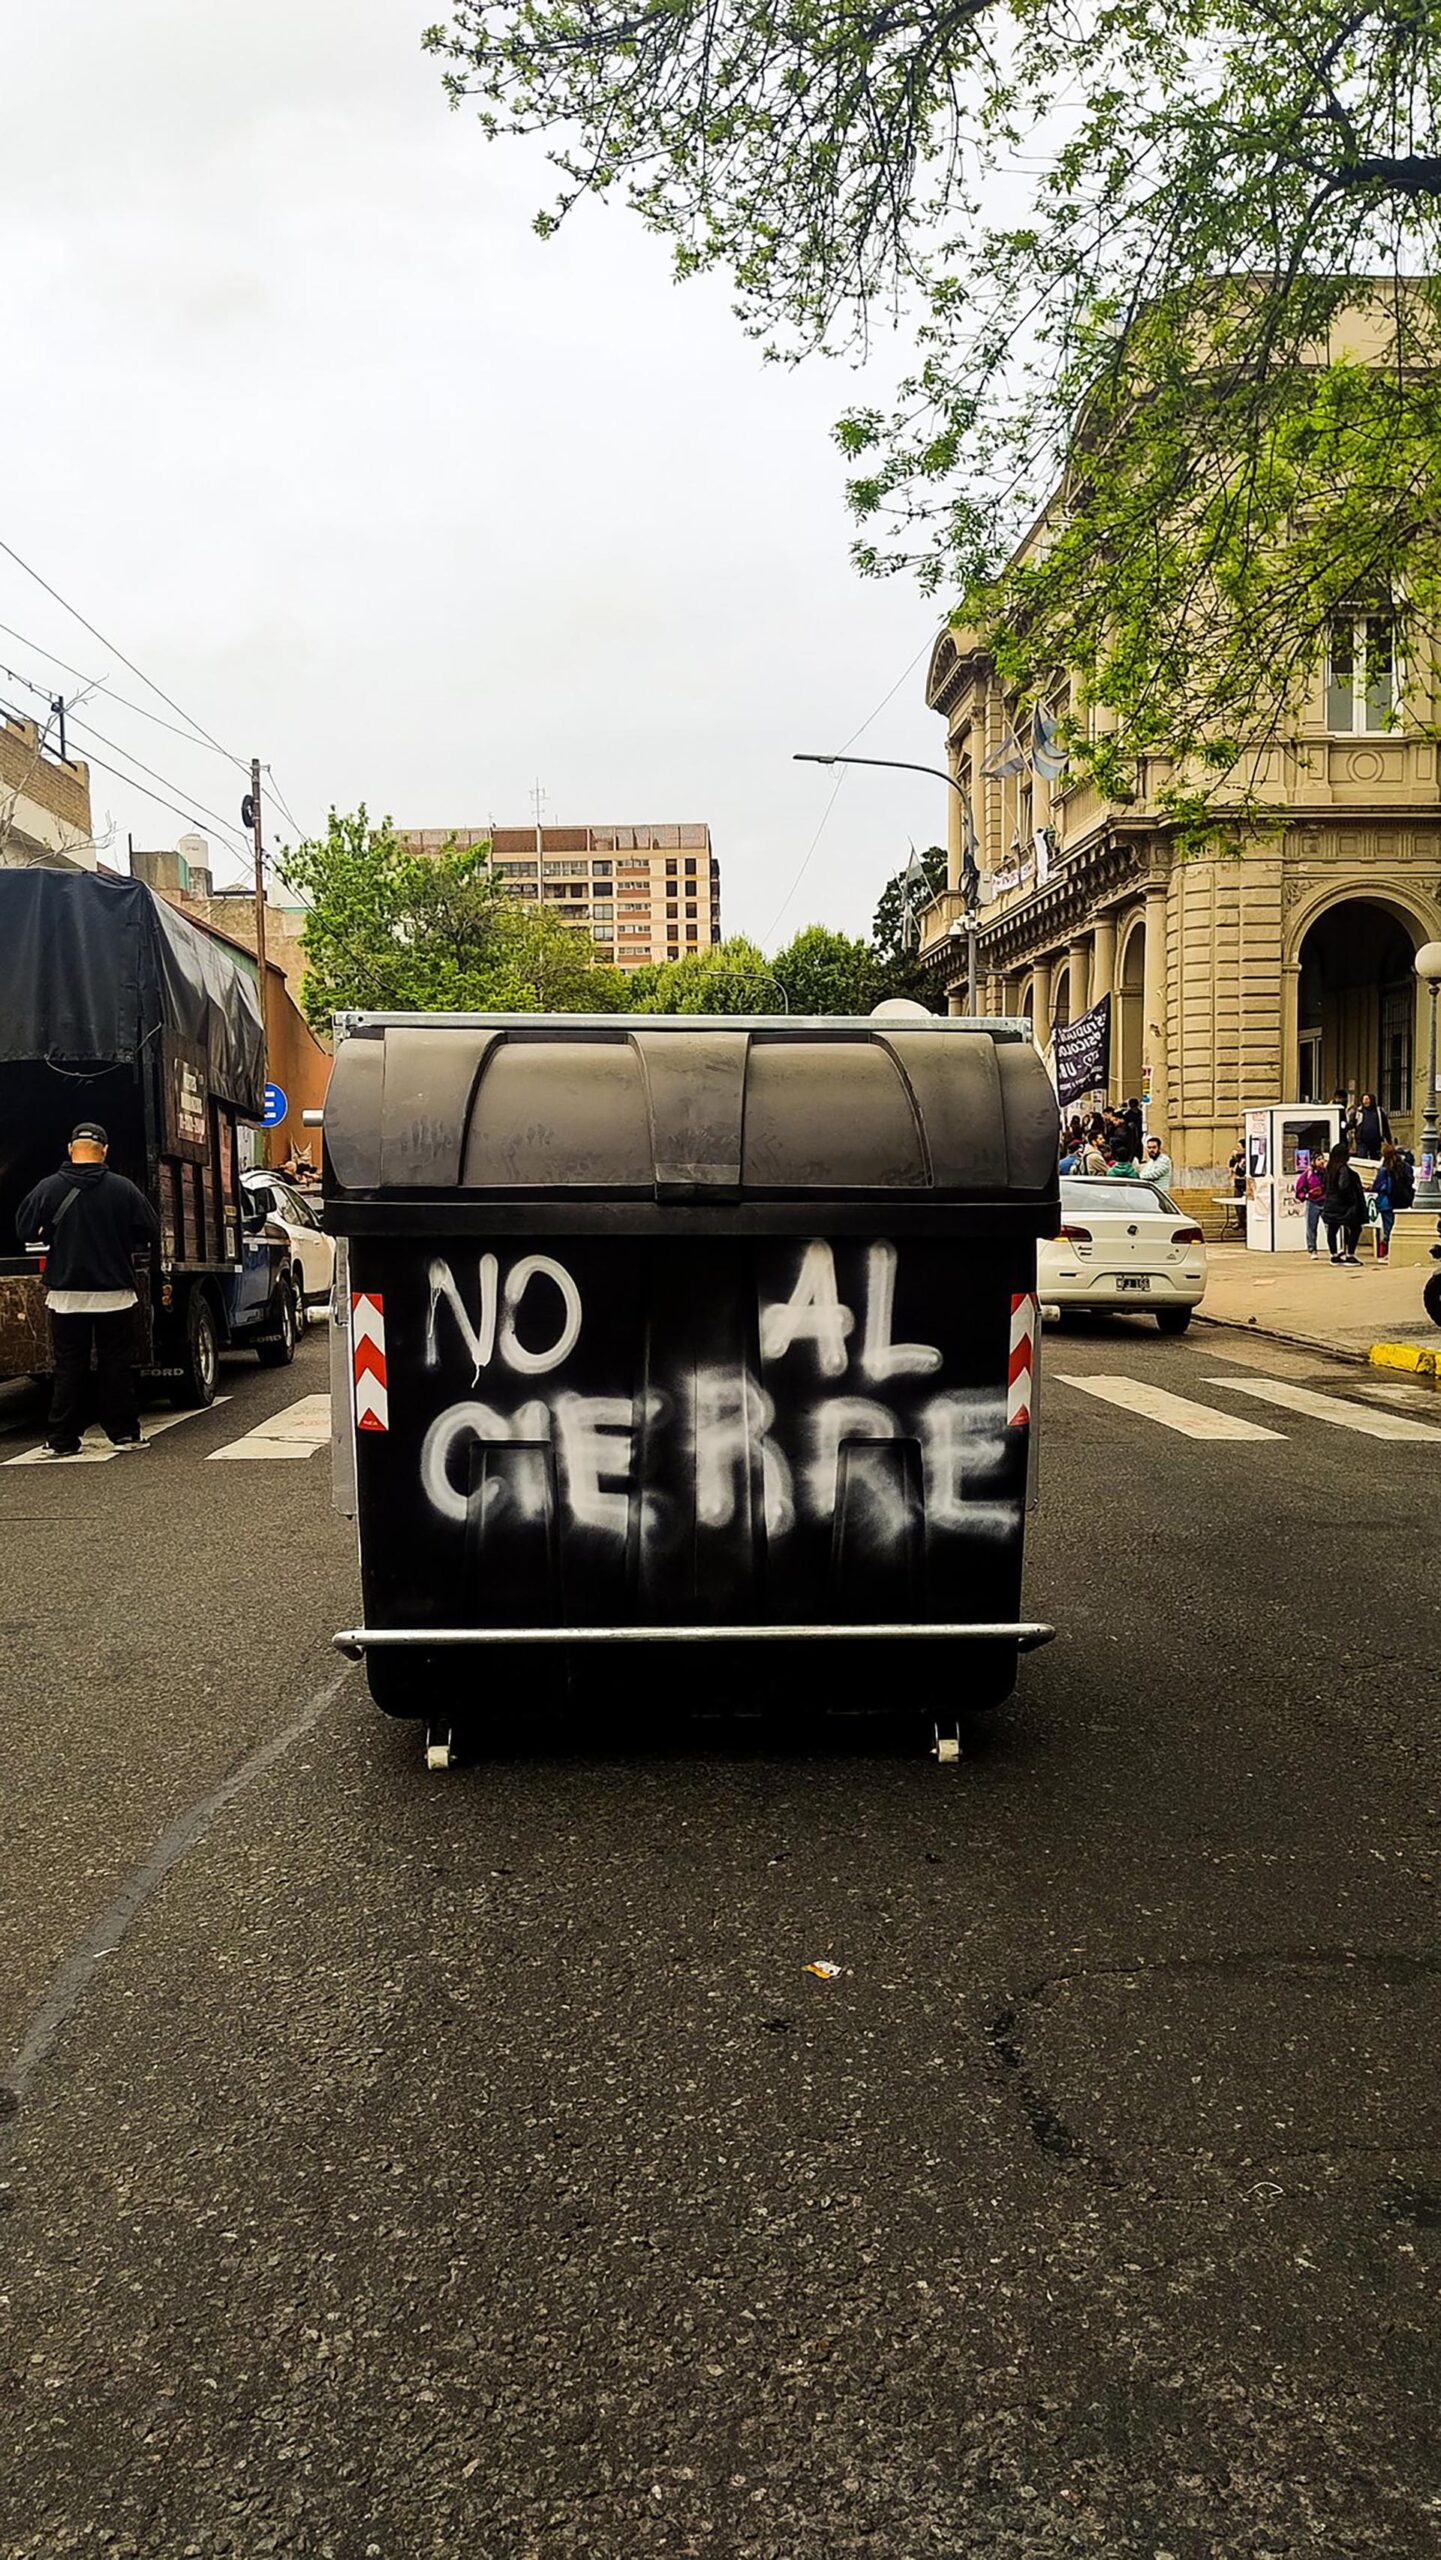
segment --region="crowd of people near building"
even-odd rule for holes
[[[1174,1167],[1157,1137],[1144,1135],[1140,1102],[1132,1098],[1121,1105],[1097,1111],[1085,1118],[1074,1116],[1061,1129],[1059,1173],[1138,1180],[1164,1193],[1169,1187]]]
[[[1376,1227],[1376,1259],[1386,1261],[1396,1213],[1413,1205],[1415,1196],[1414,1159],[1393,1142],[1388,1114],[1369,1091],[1346,1110],[1345,1135],[1325,1155],[1319,1152],[1298,1166],[1294,1194],[1306,1211],[1306,1251],[1318,1258],[1323,1230],[1332,1264],[1358,1265],[1357,1245],[1368,1221]],[[1065,1121],[1060,1135],[1060,1174],[1118,1178],[1145,1183],[1164,1193],[1172,1183],[1173,1163],[1157,1137],[1144,1135],[1140,1103],[1134,1099]],[[1228,1174],[1243,1232],[1248,1160],[1243,1140],[1228,1161]],[[1366,1186],[1352,1161],[1353,1153],[1374,1169]]]

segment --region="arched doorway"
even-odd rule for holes
[[[1019,1011],[1022,1016],[1031,1020],[1034,1026],[1035,994],[1035,981],[1033,976],[1028,975],[1023,981],[1019,1001]]]
[[[1387,1113],[1411,1135],[1418,996],[1413,957],[1422,937],[1396,910],[1378,901],[1357,897],[1327,908],[1305,931],[1298,953],[1297,1018],[1298,1100],[1325,1103],[1340,1095],[1354,1101],[1363,1090],[1375,1091]]]
[[[1145,1063],[1144,987],[1146,930],[1144,919],[1136,918],[1123,942],[1117,979],[1113,1044],[1112,1092],[1120,1101],[1141,1097]]]
[[[1071,976],[1069,962],[1059,970],[1054,982],[1052,1010],[1052,1030],[1068,1027],[1071,1017]]]

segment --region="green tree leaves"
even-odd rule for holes
[[[421,855],[408,851],[387,820],[372,826],[364,807],[351,814],[330,813],[326,837],[285,851],[282,876],[311,902],[302,942],[306,963],[302,1004],[314,1030],[328,1036],[337,1011],[619,1012],[711,1015],[866,1014],[884,994],[903,990],[889,954],[816,924],[805,928],[773,961],[743,935],[688,953],[679,960],[627,971],[595,961],[589,933],[564,923],[543,904],[517,898],[494,873],[486,846]]]
[[[649,226],[671,239],[681,274],[718,269],[733,280],[745,324],[782,350],[864,340],[878,313],[915,319],[918,359],[890,414],[862,407],[840,423],[863,569],[910,568],[980,633],[1024,708],[1073,678],[1073,776],[1128,789],[1148,759],[1147,789],[1191,829],[1216,808],[1253,818],[1265,802],[1261,758],[1314,694],[1337,604],[1382,607],[1393,619],[1408,674],[1408,717],[1436,728],[1432,657],[1441,623],[1441,402],[1441,0],[1113,0],[1087,11],[1061,0],[901,0],[881,11],[836,10],[829,0],[594,0],[459,0],[428,36],[455,102],[476,101],[487,134],[546,132],[562,179],[554,219],[587,193],[624,192]]]
[[[595,965],[590,939],[540,906],[514,899],[495,875],[485,847],[423,855],[408,852],[387,820],[373,827],[363,806],[351,815],[330,814],[326,837],[285,851],[282,876],[312,902],[301,944],[307,958],[302,1001],[312,1028],[327,1035],[338,1010],[572,1011],[613,1009],[618,999],[614,971]]]

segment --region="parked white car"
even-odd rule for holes
[[[297,1305],[303,1321],[308,1306],[328,1306],[334,1275],[334,1243],[320,1228],[317,1204],[278,1174],[265,1168],[243,1173],[242,1185],[251,1213],[264,1216],[285,1234],[290,1247]]]
[[[1067,1176],[1060,1183],[1062,1225],[1059,1235],[1039,1244],[1037,1291],[1043,1312],[1058,1314],[1072,1308],[1153,1315],[1162,1333],[1183,1333],[1206,1288],[1207,1266],[1203,1232],[1162,1190],[1128,1178]]]

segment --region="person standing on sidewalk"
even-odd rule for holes
[[[1367,1159],[1379,1159],[1384,1144],[1391,1142],[1392,1132],[1388,1116],[1378,1102],[1375,1093],[1363,1092],[1358,1104],[1349,1116],[1348,1123],[1355,1152]]]
[[[1173,1172],[1172,1160],[1162,1147],[1158,1137],[1151,1135],[1146,1138],[1143,1155],[1139,1165],[1139,1177],[1141,1181],[1161,1191],[1169,1191]]]
[[[1306,1217],[1306,1249],[1309,1256],[1316,1258],[1318,1254],[1318,1237],[1325,1195],[1325,1171],[1319,1156],[1312,1156],[1297,1176],[1294,1196],[1304,1204]]]
[[[78,1454],[85,1426],[92,1344],[96,1360],[99,1419],[113,1445],[124,1450],[142,1447],[134,1360],[135,1254],[158,1239],[160,1230],[156,1209],[128,1179],[107,1167],[108,1133],[96,1122],[82,1121],[71,1134],[67,1166],[40,1182],[21,1203],[15,1223],[22,1243],[42,1242],[46,1251],[45,1283],[55,1356],[54,1389],[43,1455],[58,1459]]]
[[[1412,1205],[1414,1198],[1414,1182],[1400,1152],[1389,1139],[1382,1143],[1380,1164],[1370,1186],[1371,1194],[1376,1206],[1379,1231],[1376,1248],[1378,1262],[1388,1259],[1390,1239],[1397,1211]]]
[[[1332,1263],[1358,1263],[1356,1247],[1365,1217],[1365,1196],[1359,1178],[1350,1164],[1349,1153],[1344,1144],[1338,1143],[1331,1151],[1327,1161],[1322,1209]]]

